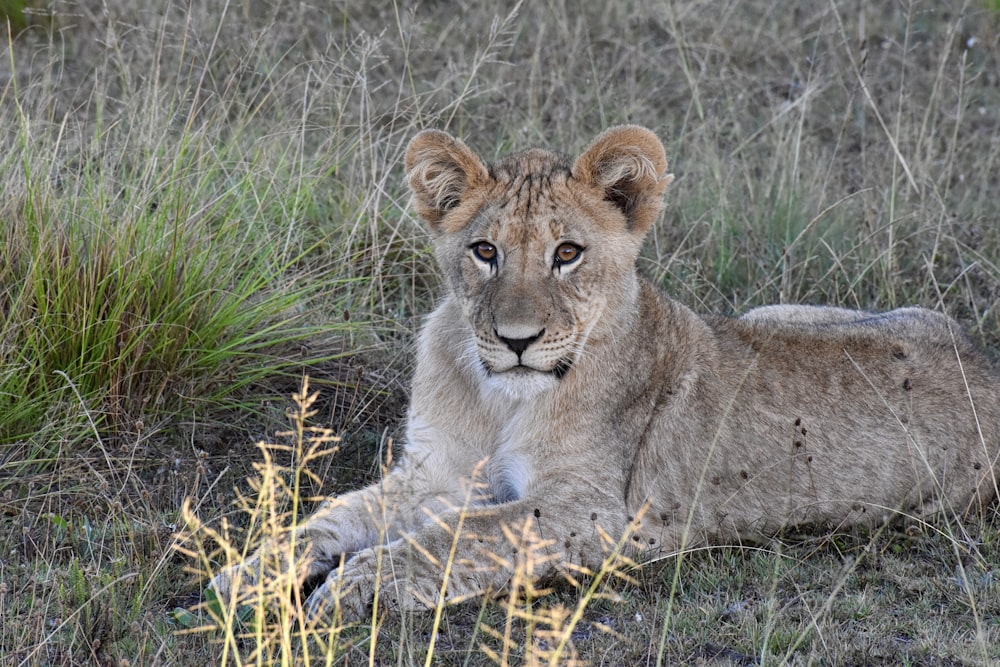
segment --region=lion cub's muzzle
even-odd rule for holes
[[[510,373],[514,375],[537,373],[549,374],[560,380],[568,372],[573,364],[572,347],[572,336],[563,336],[548,334],[546,329],[527,330],[523,327],[512,327],[506,328],[494,327],[489,335],[477,335],[477,348],[484,368],[491,375]]]

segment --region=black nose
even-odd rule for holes
[[[497,334],[498,338],[511,350],[520,358],[521,355],[531,344],[540,339],[544,332],[544,329],[534,336],[526,338],[519,338],[515,339],[503,337]]]

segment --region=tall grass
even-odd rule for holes
[[[400,162],[405,141],[422,127],[449,128],[487,156],[537,144],[573,152],[612,122],[644,123],[664,137],[677,179],[641,261],[642,271],[697,310],[732,313],[766,302],[825,303],[875,309],[913,303],[949,312],[996,354],[1000,327],[1000,88],[1000,16],[991,2],[707,2],[524,3],[500,10],[495,3],[319,3],[54,1],[1,8],[15,22],[0,62],[0,255],[0,542],[11,547],[0,559],[0,665],[285,663],[678,664],[723,659],[736,664],[986,663],[997,660],[996,508],[967,524],[781,537],[764,547],[716,547],[630,570],[620,562],[571,586],[536,591],[524,580],[508,600],[444,607],[427,617],[386,614],[371,624],[304,636],[291,611],[234,612],[217,632],[184,632],[211,619],[166,612],[198,606],[203,582],[182,568],[211,570],[245,547],[299,519],[308,506],[284,504],[350,488],[377,477],[400,411],[384,408],[409,371],[411,336],[439,291],[428,239],[408,214]],[[292,448],[269,450],[270,462],[250,444],[286,425],[270,397],[290,392],[305,371],[321,389],[311,418],[344,436],[336,456],[307,457],[318,475],[279,499],[272,514],[232,510],[257,498],[246,475],[288,485],[298,468]],[[183,499],[218,537],[189,561],[171,550]]]
[[[164,199],[154,198],[141,181],[127,192],[110,192],[118,180],[98,171],[55,193],[48,183],[30,179],[26,196],[8,206],[4,218],[0,305],[5,313],[0,440],[27,439],[35,433],[80,422],[85,415],[99,433],[132,432],[137,421],[175,412],[198,400],[222,407],[245,387],[295,366],[299,359],[282,357],[296,342],[316,332],[303,321],[302,313],[317,288],[305,279],[286,285],[282,275],[296,258],[283,256],[277,243],[266,232],[257,238],[246,229],[270,213],[246,206],[254,187],[250,171],[223,176],[222,165],[213,165],[212,181],[182,177]],[[163,172],[142,175],[152,181],[178,177],[180,157]],[[221,178],[229,181],[224,191],[210,192]]]
[[[51,457],[54,443],[137,433],[186,411],[220,414],[253,404],[251,387],[260,393],[272,379],[330,358],[332,333],[349,327],[328,324],[310,315],[314,299],[322,290],[327,306],[336,307],[350,280],[311,260],[331,238],[329,230],[295,235],[295,223],[325,204],[315,200],[316,186],[327,179],[334,166],[306,159],[293,135],[261,136],[240,128],[254,116],[255,108],[233,118],[231,99],[209,112],[202,106],[183,107],[198,92],[188,87],[162,92],[154,81],[140,79],[116,51],[91,74],[98,88],[82,113],[61,113],[61,64],[54,60],[20,89],[20,70],[11,50],[11,84],[4,93],[3,120],[9,148],[3,159],[6,200],[0,234],[0,308],[4,312],[0,409],[0,441],[29,443],[28,462]],[[134,98],[111,99],[111,92],[134,82],[142,88]],[[114,115],[108,109],[113,103],[122,106]]]

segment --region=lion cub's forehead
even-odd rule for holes
[[[571,163],[569,157],[563,154],[548,150],[536,148],[510,154],[502,158],[491,167],[491,175],[498,180],[509,181],[520,176],[531,174],[538,177],[549,176],[560,174],[569,176],[571,169]]]
[[[539,149],[534,149],[508,156],[490,168],[490,173],[495,185],[493,191],[497,197],[506,199],[508,204],[513,200],[530,202],[550,198],[564,192],[571,175],[570,163],[566,157],[553,152]]]
[[[558,237],[564,233],[565,222],[571,217],[567,215],[575,206],[575,199],[570,191],[572,184],[570,161],[566,156],[542,149],[534,149],[510,155],[490,167],[490,175],[493,182],[487,194],[488,208],[492,212],[487,223],[493,234],[505,236],[515,243],[525,241],[533,234],[546,229],[551,236]]]

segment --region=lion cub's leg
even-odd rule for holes
[[[585,573],[600,570],[605,559],[622,549],[621,539],[630,524],[623,504],[611,495],[598,490],[585,498],[566,495],[567,475],[562,475],[527,498],[495,505],[477,506],[443,512],[394,541],[362,550],[340,568],[331,569],[326,582],[314,591],[306,604],[309,616],[332,615],[338,608],[345,622],[363,619],[370,603],[377,599],[378,609],[413,610],[432,609],[442,602],[452,603],[478,596],[506,592],[519,595],[525,591],[512,587],[561,575],[575,582]]]
[[[221,599],[228,599],[235,593],[251,589],[260,582],[271,581],[294,568],[297,585],[325,575],[338,566],[342,558],[376,544],[397,539],[402,531],[411,529],[431,516],[445,511],[457,501],[458,492],[433,488],[421,466],[404,464],[378,482],[364,489],[326,500],[319,509],[293,530],[282,535],[270,537],[245,561],[223,569],[212,579],[210,586]]]

